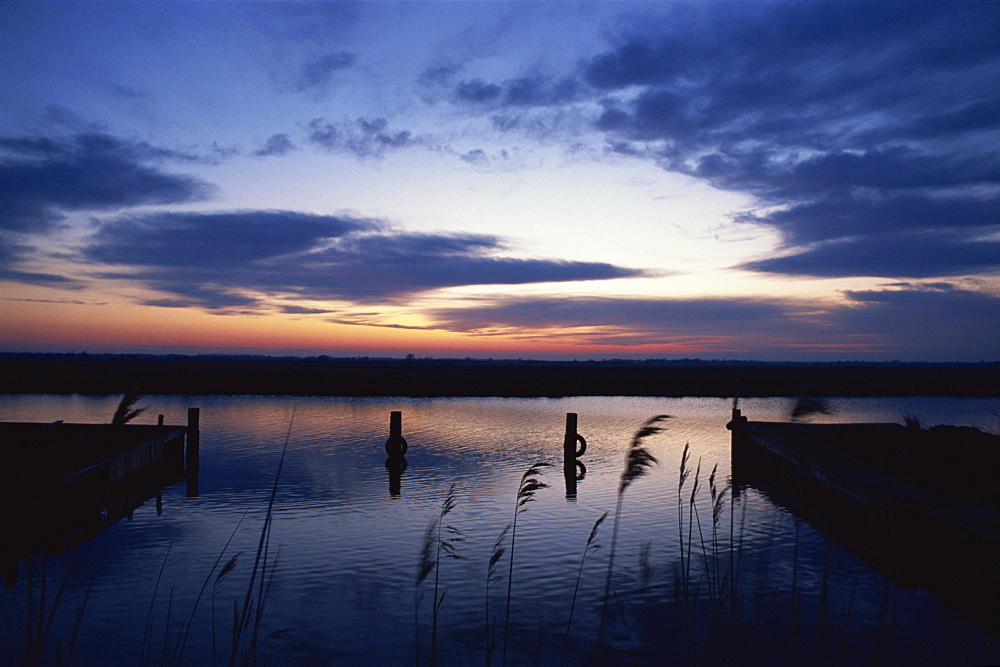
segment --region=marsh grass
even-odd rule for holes
[[[438,624],[439,614],[448,589],[441,590],[440,574],[442,558],[463,559],[457,550],[457,546],[464,538],[462,532],[453,525],[445,524],[445,518],[456,507],[455,485],[452,485],[442,502],[438,515],[427,528],[422,542],[415,585],[416,592],[415,603],[415,642],[416,660],[418,664],[420,659],[419,640],[419,608],[423,595],[421,585],[433,571],[434,577],[432,605],[432,618],[430,664],[435,666],[438,656]]]
[[[486,628],[486,641],[487,645],[486,662],[487,666],[491,666],[494,651],[497,642],[496,633],[496,619],[491,619],[490,608],[491,584],[499,578],[497,566],[506,550],[506,536],[512,525],[507,524],[496,539],[492,548],[487,570],[485,604]]]
[[[608,516],[608,512],[604,512],[595,522],[588,537],[582,553],[576,579],[575,582],[566,625],[566,630],[563,643],[562,653],[560,659],[560,665],[564,664],[568,650],[573,617],[583,572],[587,557],[590,553],[599,549],[601,545],[597,540],[598,531],[600,526]]]
[[[27,579],[25,642],[23,657],[23,665],[42,665],[42,657],[53,621],[71,574],[77,551],[74,550],[56,591],[54,599],[46,600],[47,590],[47,566],[48,558],[43,554],[39,554],[37,558],[39,570],[36,586],[33,565],[35,556],[28,560]],[[61,663],[61,655],[57,651],[56,662]]]
[[[513,517],[511,524],[511,532],[508,562],[508,578],[503,637],[502,664],[506,665],[508,648],[512,587],[513,581],[515,545],[518,515],[526,511],[528,503],[534,501],[536,492],[549,486],[537,477],[543,470],[552,464],[544,462],[536,462],[527,469],[521,477],[516,496]]]
[[[234,619],[232,635],[232,649],[230,657],[230,666],[256,664],[258,650],[263,641],[258,643],[259,633],[267,596],[276,566],[276,559],[268,566],[270,551],[270,542],[273,519],[274,504],[293,426],[297,407],[293,408],[271,490],[242,607],[238,608],[234,599]],[[221,552],[213,569],[223,556]],[[205,581],[211,576],[211,571]]]
[[[624,467],[619,480],[611,542],[609,552],[604,591],[601,608],[597,638],[598,656],[602,648],[608,606],[611,593],[615,552],[621,517],[622,505],[625,491],[635,481],[646,474],[651,467],[658,462],[645,446],[646,439],[662,431],[661,422],[672,417],[665,415],[658,415],[646,421],[635,433],[626,452]]]
[[[138,408],[134,407],[142,397],[137,386],[132,386],[122,397],[112,418],[111,424],[115,426],[125,425],[146,411],[146,407]]]

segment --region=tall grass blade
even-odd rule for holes
[[[488,564],[486,586],[485,612],[486,616],[486,646],[487,650],[486,663],[488,667],[492,664],[492,657],[496,642],[495,635],[495,619],[491,628],[490,605],[490,590],[492,582],[497,576],[496,567],[506,551],[505,540],[507,534],[511,528],[512,524],[508,523],[500,533],[495,541]]]
[[[432,609],[432,627],[430,664],[435,665],[437,661],[437,634],[439,613],[447,590],[439,595],[440,569],[441,557],[461,558],[456,549],[456,544],[464,539],[460,531],[452,525],[444,526],[444,518],[456,507],[455,490],[456,485],[452,484],[442,504],[436,524],[436,541],[435,562],[433,568],[435,573],[434,590],[434,603]],[[444,530],[448,537],[442,536],[442,525]]]
[[[606,616],[611,590],[611,584],[616,544],[619,529],[624,492],[633,482],[645,474],[658,460],[644,447],[644,440],[660,432],[665,428],[659,424],[672,417],[668,415],[658,415],[645,421],[635,433],[626,452],[625,463],[619,482],[606,577],[597,638],[598,659],[602,648]]]
[[[256,631],[262,612],[263,585],[257,587],[258,575],[263,579],[264,573],[261,567],[262,562],[266,565],[267,554],[274,503],[295,417],[297,406],[294,406],[274,479],[251,573],[242,609],[235,621],[232,651],[230,659],[231,667],[238,663],[245,665],[256,661]],[[244,648],[245,640],[244,634],[254,620],[255,633],[248,647]],[[252,617],[255,587],[258,591],[257,598],[256,618]]]
[[[579,567],[571,601],[564,639],[562,652],[560,660],[560,665],[564,664],[568,650],[570,633],[575,606],[582,577],[582,573],[587,556],[591,551],[595,551],[600,548],[600,544],[596,540],[599,528],[608,515],[607,510],[595,521],[584,548]]]
[[[183,655],[197,608],[204,593],[219,563],[223,557],[247,514],[248,509],[244,513],[217,557],[212,567],[207,574],[197,595],[186,624],[182,626],[181,635],[172,662],[179,663]],[[238,554],[230,559],[216,577],[213,587],[213,596],[215,587],[221,578],[235,567]],[[213,604],[213,617],[211,622],[212,626],[213,650],[214,652],[214,601]]]
[[[172,545],[169,543],[155,582],[146,621],[141,648],[140,659],[140,664],[144,666],[148,664],[152,647],[152,632],[153,622],[152,617],[155,601],[159,586],[170,552]]]
[[[508,644],[514,558],[514,550],[516,537],[517,519],[518,515],[526,510],[526,505],[533,500],[538,490],[550,486],[535,477],[544,469],[552,465],[545,462],[536,462],[525,471],[521,478],[516,496],[514,514],[511,524],[511,538],[510,542],[508,580],[502,651],[502,664],[506,665]]]
[[[87,584],[83,598],[77,610],[74,620],[73,628],[70,637],[70,641],[66,656],[66,664],[72,664],[72,654],[75,646],[75,642],[80,630],[84,613],[92,591],[97,572],[98,565],[102,560],[105,543],[105,541],[102,541],[100,550]]]

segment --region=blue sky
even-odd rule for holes
[[[809,359],[995,360],[1000,357],[1000,94],[1000,14],[993,3],[717,2],[629,3],[13,2],[0,3],[0,84],[6,95],[0,114],[0,347],[11,350],[234,351],[547,358],[662,357]]]

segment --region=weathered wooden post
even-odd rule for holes
[[[577,413],[566,413],[566,427],[564,439],[564,473],[567,498],[575,498],[577,487],[577,482],[586,474],[586,469],[582,462],[578,461],[578,457],[584,454],[587,446],[586,441],[577,431],[578,417]],[[577,443],[580,445],[578,450]]]
[[[408,448],[407,442],[403,437],[401,431],[401,425],[402,413],[399,411],[392,411],[390,415],[390,434],[385,444],[385,450],[390,459],[395,458],[402,458],[405,454]]]
[[[164,417],[163,413],[158,415],[157,425],[159,426],[163,426],[164,424]]]
[[[408,446],[402,435],[402,411],[392,411],[390,415],[390,433],[385,445],[385,450],[388,456],[385,462],[385,466],[389,472],[389,487],[390,495],[394,497],[399,496],[401,491],[401,477],[407,466],[405,456]]]
[[[199,477],[200,437],[200,409],[192,406],[188,411],[188,420],[185,435],[185,464],[187,488],[186,493],[187,497],[197,497],[199,493],[198,481]]]
[[[566,413],[566,429],[564,439],[564,466],[566,469],[575,468],[576,459],[585,453],[587,445],[586,440],[577,431],[578,417],[577,413]],[[577,450],[577,443],[581,446]]]

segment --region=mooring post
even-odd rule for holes
[[[392,411],[390,415],[390,420],[389,437],[385,444],[385,450],[387,455],[391,458],[402,458],[406,453],[408,446],[406,441],[402,434],[402,415],[401,411]]]
[[[577,413],[567,413],[564,440],[564,470],[568,477],[572,471],[574,478],[575,476],[576,442],[577,435],[578,417]]]
[[[401,411],[392,411],[390,415],[390,437],[394,437],[397,438],[402,437],[402,428],[401,423],[402,415]]]
[[[159,426],[163,426],[164,424],[164,417],[163,413],[158,415],[157,425]]]
[[[564,467],[566,470],[575,469],[576,459],[584,454],[587,446],[586,441],[577,431],[578,417],[577,413],[566,413],[566,429],[564,439]],[[577,450],[577,442],[581,446]]]
[[[188,420],[185,435],[186,446],[185,451],[185,465],[187,486],[186,493],[187,497],[197,497],[199,492],[198,484],[199,472],[200,440],[200,409],[192,406],[188,411]]]
[[[575,498],[577,487],[577,482],[584,476],[586,469],[577,458],[586,452],[586,440],[577,432],[578,420],[578,413],[566,413],[566,427],[564,439],[564,475],[566,483],[566,490],[567,498]],[[578,442],[580,446],[577,448]]]

